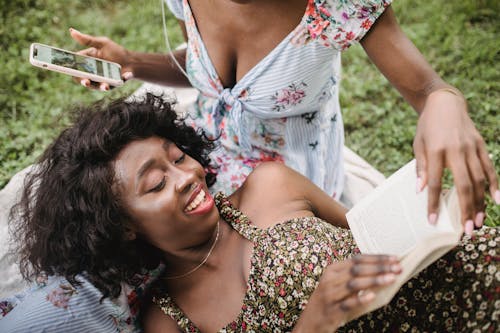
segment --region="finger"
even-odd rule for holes
[[[339,261],[334,262],[328,266],[327,270],[332,272],[334,274],[344,271],[349,271],[354,264],[367,263],[378,263],[382,262],[393,263],[399,263],[399,259],[395,256],[390,255],[374,254],[358,254],[349,259],[345,260]]]
[[[373,276],[367,276],[357,277],[350,280],[345,284],[345,290],[350,293],[357,292],[361,290],[364,290],[386,285],[393,283],[396,279],[396,275],[392,273],[387,273]]]
[[[98,50],[94,47],[90,47],[76,52],[76,54],[93,57],[98,58]]]
[[[416,189],[417,193],[421,192],[425,187],[427,183],[427,163],[425,151],[425,147],[421,139],[419,138],[414,140],[413,148],[416,161],[416,168],[417,178]]]
[[[328,305],[333,306],[338,303],[345,299],[354,295],[359,295],[359,291],[365,292],[369,290],[394,283],[396,279],[396,275],[391,273],[381,275],[369,277],[362,277],[354,278],[350,280],[345,283],[337,285],[333,287],[323,289],[323,298]]]
[[[106,90],[101,90],[105,87],[101,88],[101,83],[99,82],[92,81],[86,78],[79,78],[75,77],[74,80],[76,82],[87,88],[94,90],[100,90],[104,91]]]
[[[91,87],[91,81],[89,79],[79,78],[75,78],[75,80],[79,81],[81,85],[87,88]]]
[[[373,291],[367,291],[363,293],[356,293],[348,297],[342,301],[341,300],[340,305],[339,307],[342,311],[347,312],[355,308],[368,303],[374,299],[376,295]]]
[[[474,209],[474,225],[478,228],[482,227],[484,218],[484,194],[485,190],[486,178],[481,163],[475,150],[468,153],[468,167],[472,180],[473,187]]]
[[[390,256],[380,256],[364,256],[366,260],[370,260],[370,262],[363,262],[358,260],[358,262],[352,259],[343,261],[343,264],[339,264],[335,267],[329,266],[323,273],[321,280],[321,285],[327,290],[339,290],[339,288],[345,291],[345,286],[347,286],[348,291],[356,289],[356,285],[352,284],[358,278],[366,278],[364,277],[377,278],[389,274],[401,274],[402,269],[397,259]],[[344,292],[338,294],[341,298],[345,297]]]
[[[465,230],[464,230],[468,235],[472,234],[474,224],[472,219],[474,212],[474,190],[471,177],[466,161],[457,162],[460,158],[455,157],[450,159],[450,168],[453,175],[455,186],[457,190],[461,213],[461,217]]]
[[[110,89],[110,88],[109,84],[102,82],[103,83],[99,83],[99,90],[104,91],[109,91]]]
[[[124,73],[123,71],[122,77],[124,81],[127,81],[134,78],[134,76],[132,72],[130,71],[125,71]]]
[[[379,262],[377,263],[364,263],[356,264],[351,267],[350,272],[353,277],[370,276],[379,275],[387,273],[395,273],[399,274],[402,270],[402,269],[399,263],[387,262]]]
[[[357,295],[361,291],[365,291],[387,285],[393,283],[396,279],[396,275],[392,273],[383,274],[374,276],[354,277],[342,282],[338,281],[334,286],[322,286],[324,303],[333,306],[344,299],[353,295]]]
[[[350,259],[333,263],[326,268],[323,273],[321,279],[321,283],[328,288],[336,288],[336,286],[341,285],[358,276],[367,276],[387,273],[391,272],[392,273],[399,274],[402,270],[398,260],[395,256],[379,255],[360,255]]]
[[[427,170],[428,176],[427,182],[428,190],[428,219],[430,224],[437,224],[439,202],[441,189],[441,181],[444,167],[443,154],[441,151],[436,151],[428,156],[428,166]]]
[[[399,263],[399,259],[395,256],[390,255],[374,254],[360,254],[352,257],[351,261],[354,263],[378,263],[382,262],[395,263]]]
[[[481,163],[487,179],[488,179],[490,193],[496,204],[500,204],[500,193],[498,179],[493,163],[487,152],[483,141],[479,148],[478,147],[478,152]]]
[[[97,37],[82,33],[75,29],[71,28],[69,29],[71,37],[80,44],[83,45],[91,47],[100,48],[102,47],[105,41],[105,37]]]

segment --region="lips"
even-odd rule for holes
[[[186,207],[184,210],[185,213],[191,215],[202,215],[208,213],[212,210],[215,205],[214,199],[208,192],[204,190],[201,184],[194,188]]]
[[[185,210],[187,212],[189,212],[197,208],[204,200],[206,195],[205,191],[201,189],[198,193],[194,198],[194,199],[190,201],[190,202]]]

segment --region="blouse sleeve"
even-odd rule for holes
[[[167,5],[169,9],[177,19],[185,21],[184,20],[183,1],[181,0],[164,0],[165,4]]]
[[[356,41],[359,41],[368,31],[376,20],[392,2],[392,0],[310,0],[306,11],[305,20],[306,27],[305,31],[306,35],[305,40],[318,40],[327,46],[340,50],[345,50]]]

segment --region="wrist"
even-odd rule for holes
[[[440,88],[436,89],[429,92],[425,101],[424,107],[418,112],[420,117],[424,114],[426,110],[432,110],[436,109],[441,110],[462,110],[467,114],[467,102],[461,91],[451,86],[448,86]]]
[[[139,52],[131,51],[126,49],[124,50],[125,54],[124,59],[122,66],[122,67],[127,68],[129,72],[132,72],[135,76],[137,68],[138,65],[142,62],[141,59]]]
[[[431,97],[433,95],[442,93],[446,93],[454,95],[459,97],[465,99],[465,98],[461,91],[456,88],[452,86],[449,86],[445,87],[433,90],[429,93],[427,98]]]

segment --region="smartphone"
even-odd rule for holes
[[[119,64],[92,57],[82,55],[58,48],[38,43],[32,43],[30,49],[30,63],[35,66],[81,78],[87,78],[93,81],[107,83],[113,86],[119,86],[123,85],[123,81],[121,77],[121,67]]]

